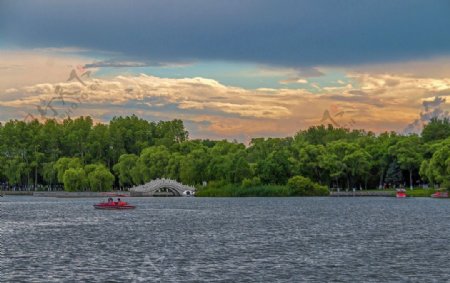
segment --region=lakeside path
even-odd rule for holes
[[[117,192],[116,191],[110,192],[76,192],[54,191],[3,191],[0,193],[6,196],[8,195],[15,196],[24,196],[47,197],[70,198],[103,197],[107,197],[113,194],[120,194],[120,196],[125,196],[129,197],[130,195],[129,191]]]
[[[122,196],[131,196],[129,191],[124,191],[116,192],[118,191],[108,192],[76,192],[54,191],[0,191],[0,194],[4,196],[24,196],[47,197],[70,198],[100,197],[106,197],[111,194],[119,194]],[[330,197],[395,197],[395,191],[389,190],[368,190],[366,191],[350,191],[330,192]],[[431,191],[427,193],[420,192],[422,193],[418,195],[408,195],[408,197],[429,197],[435,191]]]

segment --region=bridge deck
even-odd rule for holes
[[[178,182],[174,180],[168,179],[157,179],[143,185],[133,187],[129,189],[132,196],[178,196],[191,195],[195,194],[195,187],[185,185]]]

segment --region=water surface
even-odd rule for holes
[[[126,199],[139,207],[130,211],[108,211],[96,210],[91,206],[100,199],[67,199],[6,196],[0,200],[0,251],[1,281],[63,282],[84,281],[179,282],[323,282],[327,281],[346,282],[376,282],[385,281],[400,282],[449,282],[450,239],[450,201],[425,198],[406,199],[384,198],[132,198]]]

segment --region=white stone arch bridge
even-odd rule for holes
[[[156,179],[149,182],[143,185],[135,186],[129,189],[131,196],[194,196],[196,188],[192,186],[188,186],[171,179],[166,179]]]

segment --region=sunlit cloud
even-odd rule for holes
[[[246,135],[290,135],[303,128],[321,123],[332,123],[323,119],[324,111],[333,116],[338,126],[361,128],[378,132],[389,130],[401,131],[410,123],[416,120],[424,101],[429,101],[432,94],[450,90],[450,78],[433,78],[384,74],[374,74],[349,72],[346,79],[354,83],[329,87],[321,87],[317,84],[318,92],[311,92],[305,89],[271,89],[267,88],[251,89],[225,85],[215,80],[200,77],[176,79],[145,75],[129,76],[123,75],[110,78],[84,78],[85,85],[75,81],[64,81],[57,83],[42,83],[16,88],[9,88],[2,93],[0,106],[17,109],[17,113],[33,113],[37,116],[42,115],[37,110],[38,104],[42,107],[49,101],[54,101],[53,108],[61,114],[70,105],[77,105],[68,115],[72,116],[90,115],[99,121],[105,121],[115,115],[139,114],[157,119],[169,119],[180,118],[190,122],[195,127],[194,134],[203,137],[211,136],[231,138]],[[434,102],[427,102],[430,108]],[[439,107],[446,107],[442,102]],[[51,109],[46,112],[51,116]]]
[[[0,96],[6,89],[22,87],[25,85],[31,85],[45,82],[56,83],[66,80],[68,75],[73,68],[79,65],[83,65],[92,59],[78,55],[75,55],[69,52],[51,52],[48,50],[1,50],[0,55]],[[74,48],[69,49],[73,51]]]
[[[257,136],[287,136],[312,125],[331,123],[341,127],[359,128],[380,132],[392,130],[402,132],[408,127],[408,132],[419,132],[425,120],[433,116],[445,116],[449,110],[444,97],[450,96],[450,75],[445,71],[428,76],[406,72],[407,67],[396,65],[381,71],[377,66],[343,69],[320,67],[301,70],[293,68],[279,68],[259,66],[255,69],[242,69],[243,77],[254,77],[256,81],[276,78],[279,83],[269,87],[248,88],[241,85],[226,84],[217,79],[208,78],[204,73],[200,76],[173,77],[160,75],[138,74],[123,72],[118,75],[99,75],[100,71],[123,66],[139,69],[147,63],[138,61],[98,60],[71,53],[80,51],[75,48],[55,50],[8,51],[0,55],[0,120],[23,119],[30,115],[38,119],[55,118],[61,120],[65,118],[90,115],[96,121],[107,122],[114,116],[135,114],[149,120],[166,120],[178,118],[186,121],[192,137],[242,139]],[[429,62],[420,62],[421,66],[439,66],[434,59]],[[411,62],[405,62],[405,66],[410,66]]]

